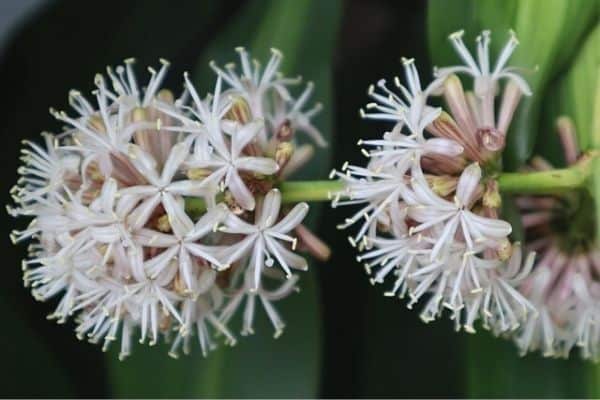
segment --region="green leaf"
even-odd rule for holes
[[[600,135],[598,127],[593,126],[594,116],[598,114],[594,112],[599,83],[600,50],[600,24],[588,35],[580,51],[577,55],[565,78],[560,85],[560,103],[561,111],[573,119],[577,130],[579,146],[584,150],[594,147],[592,141],[596,141],[596,148],[600,147],[600,139],[592,137]]]
[[[0,314],[5,322],[9,320],[9,324],[4,325],[3,340],[5,344],[3,354],[2,361],[8,369],[4,372],[11,377],[2,380],[2,390],[3,396],[12,397],[69,397],[73,395],[73,386],[66,374],[65,370],[47,343],[27,323],[11,304],[6,301],[0,301]],[[25,381],[24,377],[29,377],[34,383]]]
[[[487,332],[479,332],[467,339],[467,390],[469,398],[555,398],[559,397],[570,398],[584,398],[587,394],[587,383],[590,371],[588,362],[581,361],[576,356],[568,360],[543,358],[538,354],[530,354],[524,357],[519,357],[516,347],[509,341],[494,337]]]
[[[136,348],[130,358],[122,363],[110,361],[115,396],[131,397],[317,397],[319,387],[321,347],[320,316],[315,267],[302,275],[300,282],[301,292],[277,304],[278,309],[285,318],[288,326],[284,334],[278,339],[272,339],[272,329],[264,315],[259,315],[255,325],[256,334],[249,337],[240,337],[237,345],[232,348],[221,347],[203,359],[197,348],[189,356],[174,360],[168,359],[165,348]],[[317,0],[253,0],[242,9],[221,34],[203,53],[193,76],[201,92],[211,91],[216,78],[208,66],[208,61],[214,59],[223,64],[230,61],[237,61],[237,54],[233,51],[236,46],[245,46],[264,63],[271,47],[276,47],[284,53],[283,70],[292,75],[301,72],[307,78],[315,81],[315,98],[326,106],[316,123],[326,138],[330,139],[331,125],[331,68],[332,54],[341,11],[341,2],[337,0],[324,2]],[[329,170],[330,150],[318,150],[314,160],[297,178],[321,178]],[[318,208],[310,207],[309,224],[316,222]],[[116,360],[115,354],[111,354],[111,360]]]
[[[486,0],[481,1],[469,0],[461,0],[459,6],[448,7],[448,2],[433,0],[429,6],[429,40],[432,59],[436,64],[445,65],[458,63],[457,55],[452,56],[449,43],[441,39],[459,29],[466,29],[468,34],[465,39],[467,43],[482,29],[493,29],[492,50],[498,51],[504,43],[501,35],[513,28],[521,42],[511,60],[511,65],[526,68],[525,74],[531,86],[533,94],[530,98],[524,99],[514,118],[510,131],[507,136],[507,147],[504,155],[506,168],[514,171],[530,157],[537,136],[541,101],[546,97],[545,87],[564,67],[573,51],[577,49],[583,35],[593,21],[596,12],[594,2],[586,0],[548,0],[510,1]]]

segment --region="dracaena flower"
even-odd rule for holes
[[[450,35],[450,40],[454,48],[465,65],[461,66],[446,67],[436,69],[435,73],[437,77],[441,77],[456,73],[466,73],[474,78],[474,91],[477,96],[481,98],[492,95],[497,88],[497,84],[500,79],[508,79],[517,84],[524,95],[531,95],[531,91],[526,81],[516,73],[516,68],[506,66],[513,52],[518,45],[518,41],[514,32],[510,31],[510,37],[498,56],[496,63],[493,68],[490,61],[489,48],[492,33],[488,30],[483,31],[476,39],[477,45],[477,62],[473,57],[464,43],[462,39],[465,31],[461,30]]]
[[[254,78],[255,70],[239,79],[219,72],[213,94],[201,98],[188,75],[184,74],[185,90],[180,99],[160,86],[169,64],[163,60],[159,72],[150,68],[151,79],[144,87],[139,84],[130,59],[121,67],[107,69],[108,78],[96,76],[95,106],[78,92],[70,92],[70,102],[78,117],[52,111],[55,117],[69,126],[59,135],[44,134],[44,146],[29,141],[22,153],[23,167],[19,169],[20,181],[11,191],[16,205],[8,208],[11,215],[34,217],[25,229],[11,233],[13,241],[35,240],[23,265],[25,283],[40,302],[60,298],[51,318],[61,323],[74,316],[76,337],[108,347],[115,341],[120,340],[120,360],[130,355],[133,339],[153,345],[174,335],[169,355],[188,354],[195,335],[204,356],[216,346],[219,335],[230,345],[237,342],[228,325],[243,298],[247,298],[243,333],[251,332],[256,298],[260,299],[279,336],[283,328],[283,319],[271,304],[295,292],[299,277],[291,275],[291,269],[307,269],[307,261],[295,252],[296,244],[323,259],[330,253],[327,247],[301,223],[309,208],[305,203],[282,209],[277,184],[307,161],[312,153],[310,144],[296,152],[295,132],[304,129],[321,145],[322,139],[310,121],[318,109],[302,111],[312,91],[312,84],[295,100],[286,87],[293,82],[278,75],[280,56],[276,51],[260,81]],[[265,289],[263,279],[283,279],[282,271],[269,268],[276,261],[289,277],[277,290]],[[222,79],[234,86],[222,93]]]
[[[298,204],[279,221],[281,202],[281,193],[274,188],[265,196],[260,212],[253,225],[232,214],[227,215],[221,231],[231,234],[245,235],[245,238],[232,248],[226,262],[231,264],[250,253],[250,259],[249,264],[254,274],[254,289],[258,288],[264,267],[272,267],[276,260],[285,273],[287,278],[291,278],[293,269],[306,270],[308,266],[306,260],[291,251],[281,244],[280,241],[288,242],[295,249],[297,239],[287,234],[301,223],[308,211],[308,206],[305,202]]]
[[[361,114],[366,118],[392,122],[391,130],[378,139],[361,140],[362,151],[369,161],[365,167],[344,164],[341,171],[333,171],[330,177],[339,179],[345,188],[332,194],[334,207],[342,205],[359,205],[359,210],[347,218],[340,228],[348,228],[361,220],[357,234],[348,239],[361,253],[357,259],[364,263],[373,284],[394,282],[385,295],[409,298],[409,309],[422,302],[421,318],[426,322],[438,318],[447,309],[457,328],[475,332],[474,324],[480,320],[483,326],[499,334],[517,329],[520,323],[535,313],[529,301],[517,289],[528,275],[533,261],[529,255],[524,262],[519,246],[512,246],[509,239],[512,228],[509,223],[499,218],[501,201],[495,176],[505,134],[519,97],[513,85],[506,88],[497,126],[493,115],[495,90],[483,102],[470,93],[465,93],[455,72],[463,72],[462,68],[438,69],[434,82],[423,86],[413,60],[403,60],[407,85],[394,81],[401,94],[394,93],[383,80],[368,89],[373,100]],[[482,75],[488,75],[486,67],[488,34],[484,33],[480,53],[486,60],[476,75],[476,90],[480,90]],[[510,46],[502,55],[492,79],[508,76],[504,66],[511,50]],[[451,112],[429,104],[429,97],[443,95]]]

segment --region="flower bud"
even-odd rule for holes
[[[497,209],[501,207],[502,202],[498,187],[497,181],[491,181],[487,183],[486,188],[483,195],[483,203],[484,207],[492,208]]]
[[[166,233],[171,231],[171,227],[168,215],[164,214],[157,219],[156,223],[156,227],[159,231],[164,232]]]
[[[449,195],[455,191],[458,182],[458,178],[453,176],[445,175],[438,176],[436,175],[426,175],[427,182],[433,191],[441,197],[445,197]]]
[[[294,145],[289,142],[280,142],[277,146],[275,153],[275,162],[279,165],[280,169],[284,167],[288,162],[291,158],[294,152]]]
[[[225,118],[231,120],[236,121],[242,124],[246,124],[252,120],[252,116],[250,108],[248,104],[244,98],[239,96],[232,97],[231,105],[232,104],[228,112],[226,113]]]
[[[191,168],[186,171],[186,176],[191,180],[202,180],[209,176],[212,172],[211,170],[203,168]]]

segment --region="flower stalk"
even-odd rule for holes
[[[584,155],[574,166],[546,171],[524,172],[507,172],[499,174],[497,178],[499,189],[502,193],[521,194],[554,194],[567,192],[585,186],[592,175],[594,160],[600,158],[600,151],[591,151]],[[331,194],[343,190],[344,185],[342,181],[336,180],[316,180],[312,181],[289,181],[281,183],[278,187],[282,194],[282,203],[294,203],[306,201],[331,201]],[[186,198],[186,210],[192,214],[202,212],[205,206],[202,198]]]

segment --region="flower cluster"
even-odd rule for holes
[[[405,85],[395,78],[392,87],[384,79],[369,88],[368,93],[373,100],[361,113],[364,118],[392,122],[391,129],[379,139],[358,141],[363,153],[368,159],[367,167],[344,165],[340,171],[333,171],[332,176],[344,182],[344,189],[333,194],[333,206],[358,205],[360,209],[339,226],[343,228],[358,224],[358,233],[348,239],[360,252],[357,259],[364,264],[373,284],[381,283],[390,278],[393,284],[386,296],[408,297],[409,309],[419,302],[424,302],[421,318],[426,322],[433,320],[448,309],[457,329],[474,332],[474,323],[479,320],[482,326],[498,334],[515,331],[527,317],[536,314],[531,302],[516,289],[530,273],[534,259],[533,253],[525,258],[519,244],[510,242],[511,225],[499,218],[500,198],[496,178],[508,128],[521,96],[531,94],[527,83],[506,64],[518,42],[512,33],[492,70],[489,59],[490,32],[484,31],[477,38],[477,60],[472,57],[462,40],[462,32],[453,33],[449,38],[465,65],[435,69],[433,82],[423,87],[413,60],[404,58]],[[473,78],[473,91],[465,91],[457,74],[465,74]],[[443,96],[448,110],[430,105],[432,96]],[[495,98],[501,93],[498,108]]]
[[[36,299],[44,301],[57,296],[61,298],[51,317],[61,323],[75,315],[77,337],[104,343],[104,349],[120,336],[120,359],[130,354],[133,337],[139,333],[139,342],[157,343],[161,336],[172,340],[171,355],[176,357],[181,348],[187,354],[193,336],[197,336],[203,354],[215,347],[214,336],[221,335],[229,345],[237,341],[227,324],[238,309],[243,308],[243,334],[252,333],[256,299],[260,301],[278,336],[285,325],[273,303],[295,292],[298,278],[294,271],[307,270],[307,261],[295,252],[296,248],[323,249],[323,244],[301,223],[309,209],[305,203],[283,208],[277,185],[306,162],[312,153],[312,145],[296,146],[295,135],[305,133],[322,147],[326,143],[311,121],[321,106],[304,110],[314,87],[310,82],[296,99],[289,88],[300,80],[287,78],[278,72],[282,56],[276,49],[264,69],[240,47],[241,72],[231,63],[224,70],[211,63],[217,77],[214,92],[202,98],[186,74],[182,97],[160,87],[169,66],[163,59],[159,70],[149,68],[151,78],[145,87],[139,86],[132,60],[95,77],[95,104],[74,90],[68,96],[76,115],[51,110],[52,115],[68,127],[59,135],[44,134],[45,145],[27,141],[22,153],[21,177],[12,192],[15,203],[8,211],[14,216],[26,216],[34,218],[25,230],[12,232],[14,242],[35,238],[29,249],[29,258],[23,262],[24,280]]]
[[[522,196],[516,199],[520,209],[529,247],[540,254],[532,274],[521,286],[520,290],[535,307],[538,312],[538,318],[529,317],[516,338],[516,342],[522,353],[539,349],[547,357],[568,357],[574,346],[579,347],[582,358],[597,360],[600,358],[600,246],[596,237],[593,200],[588,192],[584,189],[555,196]],[[574,126],[568,118],[560,117],[557,124],[566,163],[571,166],[584,161],[577,144]],[[535,171],[552,170],[552,164],[540,157],[534,157],[528,169]]]

